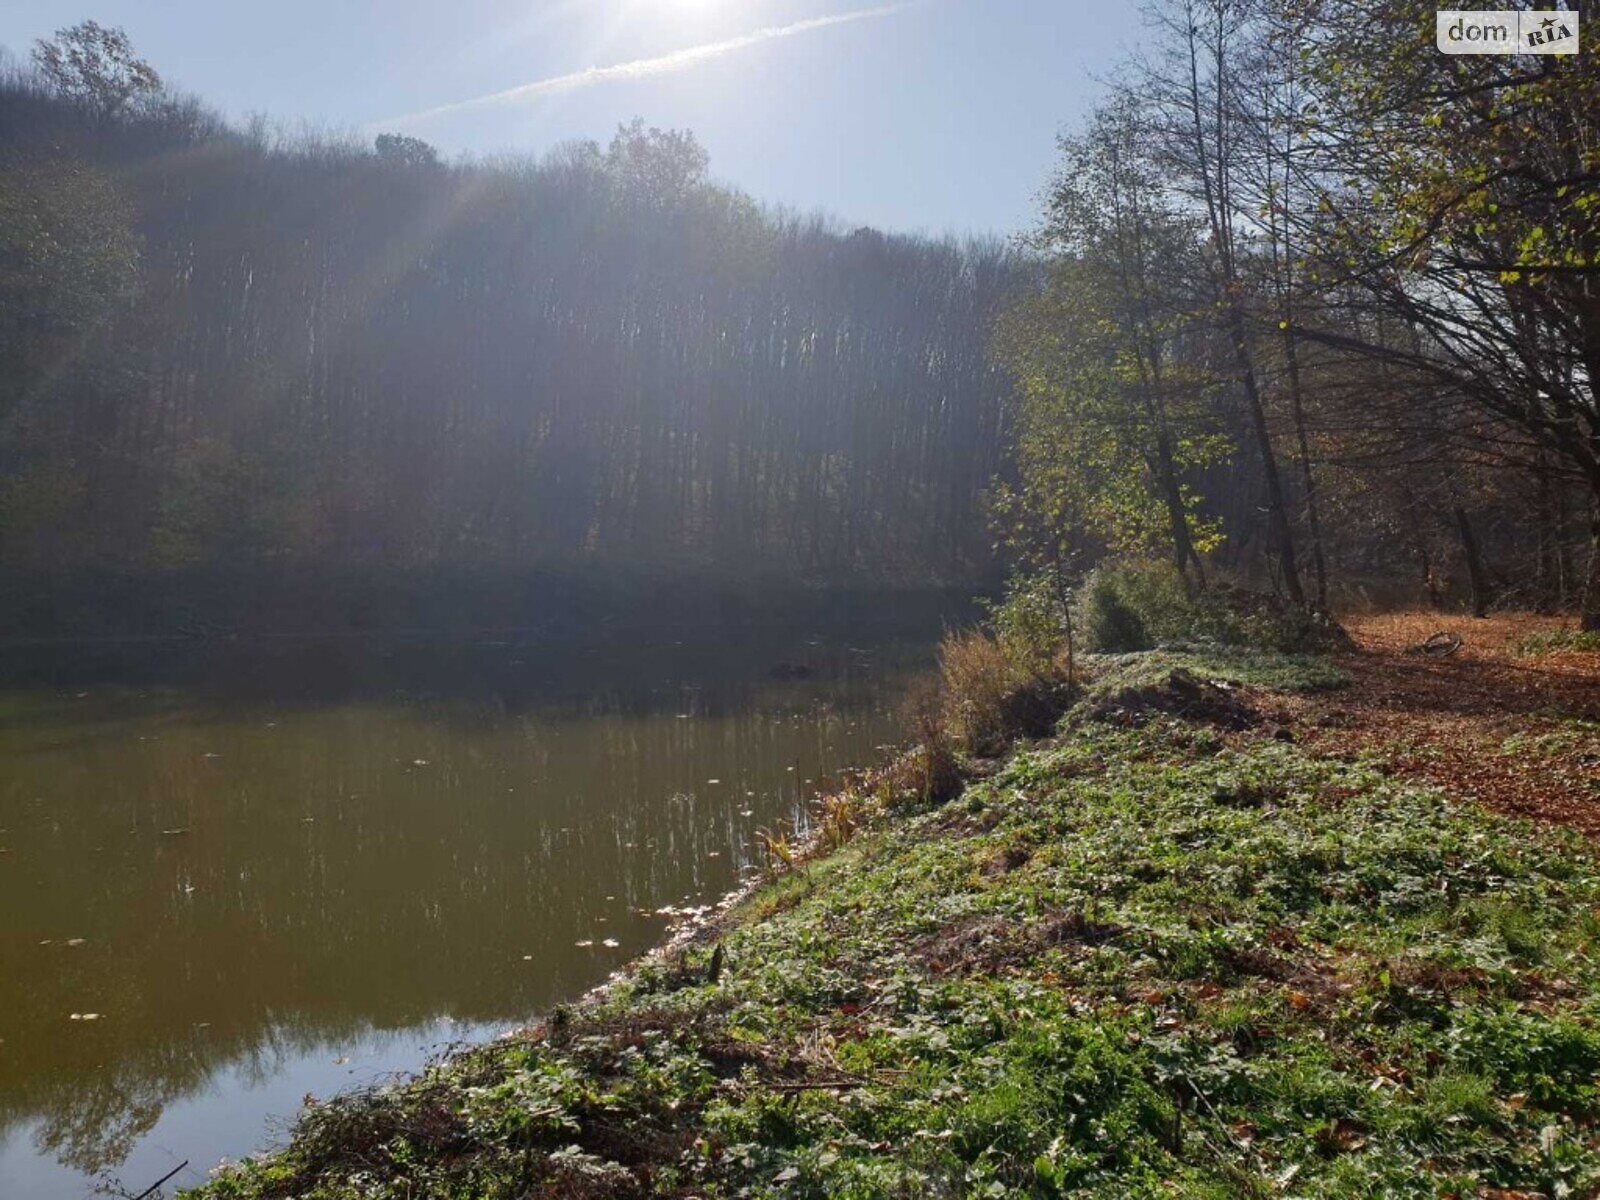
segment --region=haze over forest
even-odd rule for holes
[[[139,591],[180,576],[202,610],[206,579],[310,579],[321,573],[656,569],[837,584],[989,584],[1050,520],[1057,555],[1154,548],[1164,521],[1181,569],[1201,543],[1222,567],[1300,587],[1293,546],[1326,583],[1443,595],[1513,590],[1531,603],[1570,603],[1580,590],[1596,474],[1583,300],[1560,271],[1511,285],[1467,259],[1507,259],[1495,246],[1439,245],[1408,282],[1378,256],[1328,269],[1348,233],[1364,224],[1403,245],[1427,178],[1375,178],[1379,206],[1323,220],[1360,188],[1346,153],[1361,113],[1318,123],[1310,147],[1280,153],[1284,121],[1318,86],[1312,75],[1280,74],[1272,51],[1197,68],[1225,108],[1189,134],[1178,58],[1128,79],[1082,131],[1069,131],[1041,224],[1012,243],[927,240],[764,207],[714,176],[694,134],[629,123],[606,144],[574,141],[538,158],[445,161],[420,138],[291,137],[222,121],[199,100],[171,92],[122,36],[91,25],[90,57],[12,68],[0,90],[5,246],[0,567],[53,610],[13,608],[23,627],[46,632],[84,611],[59,601],[87,580]],[[1085,402],[1081,368],[1062,355],[1087,351],[1153,375],[1162,398]],[[1554,164],[1545,178],[1499,181],[1521,223],[1472,235],[1485,244],[1526,237],[1542,205],[1573,209]],[[1128,341],[1061,342],[1098,310]],[[1080,457],[1070,519],[1046,475]],[[1434,287],[1464,288],[1465,307],[1439,307]]]
[[[1005,247],[903,238],[775,212],[707,179],[707,159],[690,135],[629,126],[604,147],[576,143],[539,160],[446,165],[416,140],[381,140],[379,153],[345,142],[287,141],[225,126],[194,101],[162,99],[109,123],[16,76],[0,98],[5,144],[23,161],[5,174],[13,203],[46,203],[48,233],[72,248],[60,279],[8,275],[7,495],[1,555],[15,571],[152,570],[200,565],[521,566],[572,560],[705,566],[819,578],[975,579],[991,567],[981,499],[1002,458],[1004,375],[985,361],[988,325],[1022,273]]]

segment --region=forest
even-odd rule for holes
[[[1013,424],[1018,491],[1001,493],[1023,549],[1055,566],[1084,550],[1160,551],[1202,589],[1208,560],[1249,563],[1290,603],[1325,610],[1341,589],[1405,585],[1386,599],[1467,605],[1480,617],[1492,603],[1582,608],[1585,628],[1600,626],[1596,376],[1600,371],[1600,293],[1596,292],[1600,194],[1596,138],[1600,82],[1578,58],[1419,54],[1417,32],[1429,13],[1407,3],[1238,5],[1187,1],[1166,5],[1154,50],[1124,65],[1103,106],[1062,139],[1062,165],[1032,245],[1044,267],[1044,285],[1007,312],[998,344],[1020,387]]]
[[[0,570],[43,587],[119,579],[257,579],[370,572],[389,578],[593,567],[848,583],[975,581],[995,569],[983,498],[1003,459],[1006,375],[986,357],[989,324],[1025,273],[1005,246],[891,236],[767,208],[708,178],[706,156],[691,134],[627,125],[605,146],[576,142],[535,158],[445,164],[419,139],[381,134],[374,145],[229,127],[194,100],[172,95],[113,33],[85,27],[74,35],[91,53],[60,72],[14,69],[0,87],[0,311],[5,397],[0,402]]]
[[[376,577],[650,569],[821,586],[993,584],[1016,561],[1075,579],[1106,554],[1159,555],[1203,587],[1208,566],[1316,610],[1348,597],[1574,610],[1600,623],[1600,418],[1592,382],[1600,354],[1594,124],[1600,84],[1570,57],[1416,57],[1399,35],[1416,16],[1408,4],[1167,5],[1157,49],[1122,66],[1099,109],[1064,135],[1039,225],[1013,244],[910,238],[773,209],[714,179],[693,134],[632,125],[534,158],[446,161],[414,136],[282,135],[261,119],[239,128],[163,84],[121,33],[89,23],[64,32],[0,83],[0,567],[12,581],[9,614],[24,627],[84,619],[63,595],[124,596],[166,580],[201,598],[209,581]]]

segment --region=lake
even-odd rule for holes
[[[456,1041],[493,1037],[590,988],[662,938],[675,910],[712,903],[755,868],[754,831],[790,821],[831,772],[874,761],[899,734],[895,713],[909,677],[928,666],[938,623],[925,617],[898,628],[832,633],[744,631],[697,644],[561,649],[506,637],[468,642],[353,638],[35,646],[0,650],[0,1147],[0,1196],[75,1200],[106,1179],[137,1193],[188,1159],[171,1186],[195,1186],[216,1163],[272,1144],[308,1094],[322,1097],[418,1067]]]

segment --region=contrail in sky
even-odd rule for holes
[[[679,71],[751,46],[828,27],[889,16],[912,6],[908,3],[896,3],[758,29],[747,34],[687,48],[663,55],[606,66],[597,66],[524,84],[508,89],[392,118],[385,122],[373,123],[389,126],[421,122],[451,113],[474,108],[510,104],[538,97],[621,80],[634,80]]]

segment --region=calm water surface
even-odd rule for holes
[[[465,643],[339,641],[0,650],[0,1198],[77,1199],[108,1177],[137,1192],[188,1158],[174,1184],[194,1186],[217,1161],[270,1145],[308,1093],[323,1096],[420,1065],[452,1041],[492,1036],[597,983],[662,936],[660,909],[712,901],[750,869],[753,831],[787,818],[826,774],[868,760],[897,734],[893,715],[909,674],[926,666],[930,640],[765,636],[705,646],[663,644],[646,651],[557,651],[505,641]]]

